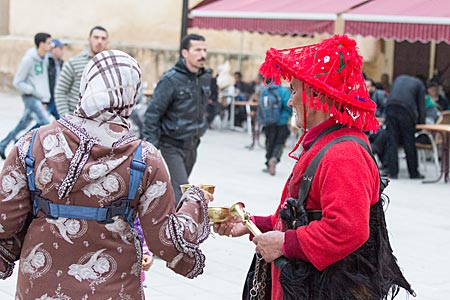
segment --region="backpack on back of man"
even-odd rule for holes
[[[267,125],[274,124],[278,123],[281,117],[281,105],[282,107],[281,98],[275,89],[270,87],[266,89],[267,93],[259,99],[259,122],[263,125]]]

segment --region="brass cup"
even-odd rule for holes
[[[226,221],[231,217],[230,210],[229,208],[225,207],[209,207],[208,210],[208,216],[211,224],[212,223],[222,223]]]
[[[201,188],[202,189],[212,194],[214,194],[215,189],[215,185],[211,184],[203,184]],[[184,185],[180,185],[180,186],[182,193],[183,193],[189,188],[193,186],[195,184],[182,184]]]

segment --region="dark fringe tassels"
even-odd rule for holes
[[[291,260],[280,272],[280,282],[283,287],[283,300],[383,300],[394,299],[402,287],[412,295],[416,295],[400,270],[390,244],[387,231],[383,206],[384,201],[380,199],[370,210],[370,235],[368,241],[352,254],[321,271],[317,270],[311,263],[300,260]]]

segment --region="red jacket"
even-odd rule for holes
[[[376,203],[379,198],[379,174],[376,164],[364,148],[356,142],[346,141],[334,145],[327,151],[317,169],[306,203],[306,210],[322,210],[322,219],[301,227],[296,230],[286,230],[283,248],[284,255],[288,258],[298,258],[312,263],[318,270],[322,270],[352,253],[366,242],[369,236],[369,220],[370,206]],[[303,143],[304,150],[284,188],[280,203],[275,214],[267,217],[254,217],[255,222],[262,232],[274,230],[282,230],[281,222],[277,215],[280,207],[290,197],[297,198],[301,179],[308,165],[321,148],[335,138],[346,135],[356,136],[368,142],[366,136],[361,131],[351,128],[343,128],[332,132],[324,136],[309,149],[312,142],[324,129],[335,123],[330,119],[309,130]],[[282,295],[278,269],[272,264],[272,300],[282,300]]]

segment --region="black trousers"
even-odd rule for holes
[[[386,118],[387,140],[388,138],[386,153],[386,162],[387,172],[392,176],[398,175],[399,170],[398,155],[398,146],[403,145],[405,151],[408,170],[410,177],[414,177],[418,176],[418,163],[417,150],[415,144],[416,123],[413,118],[407,110],[400,106],[393,105],[386,108]]]
[[[269,160],[272,158],[276,158],[277,162],[281,161],[280,160],[285,143],[290,133],[288,126],[286,125],[269,124],[264,126],[264,131],[266,138],[265,147],[266,145],[266,165],[268,165]]]
[[[182,195],[180,185],[188,183],[188,179],[193,169],[197,156],[197,148],[200,142],[199,137],[187,143],[184,143],[184,145],[175,145],[166,141],[160,141],[160,147],[161,153],[165,160],[171,177],[171,183],[173,187],[175,196],[176,205],[177,205]]]
[[[388,137],[386,127],[382,127],[376,134],[373,134],[369,135],[369,139],[373,153],[378,155],[378,157],[380,160],[383,167],[383,169],[386,165],[387,157],[386,159],[387,151]]]

